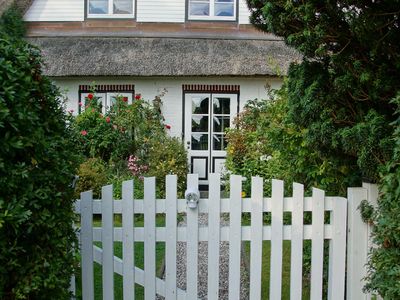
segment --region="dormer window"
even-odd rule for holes
[[[134,18],[134,0],[88,0],[87,3],[88,7],[87,10],[88,14],[88,18]]]
[[[189,0],[188,17],[189,20],[213,20],[232,21],[236,21],[236,10],[237,0]]]

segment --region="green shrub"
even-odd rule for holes
[[[141,99],[137,99],[131,104],[126,103],[123,97],[117,97],[115,105],[103,116],[95,93],[93,93],[90,100],[86,104],[84,112],[77,116],[73,124],[77,144],[80,145],[80,152],[86,157],[98,157],[107,162],[111,160],[115,162],[122,160],[126,160],[131,154],[146,151],[143,148],[143,143],[150,138],[156,139],[160,136],[165,136],[164,127],[161,114],[159,110],[158,98],[151,104]]]
[[[279,91],[271,91],[272,95],[268,100],[254,100],[247,103],[243,111],[236,120],[237,127],[229,130],[227,135],[228,141],[226,169],[232,173],[239,174],[248,178],[244,183],[244,190],[248,195],[250,191],[251,176],[260,176],[266,179],[276,178],[284,180],[286,184],[286,191],[290,193],[292,181],[304,184],[306,191],[313,187],[317,187],[326,190],[328,194],[345,195],[348,186],[360,184],[361,177],[356,165],[349,165],[348,161],[335,158],[313,148],[306,140],[307,130],[293,123],[287,118],[288,108],[287,89],[285,84]],[[265,187],[266,194],[270,194],[270,183],[266,180]]]
[[[186,178],[188,171],[187,154],[181,139],[166,136],[160,139],[149,139],[146,144],[148,150],[145,155],[144,160],[148,166],[148,171],[146,172],[146,176],[155,176],[157,181],[157,189],[160,196],[165,196],[165,176],[171,174],[178,176],[178,191],[182,197],[182,195],[186,187]]]
[[[380,183],[380,195],[378,203],[378,209],[374,219],[374,223],[373,238],[376,245],[371,251],[369,265],[369,270],[367,290],[376,291],[386,299],[400,299],[400,269],[399,265],[400,259],[400,225],[399,221],[400,211],[400,93],[393,99],[393,104],[397,104],[397,121],[393,124],[396,129],[393,135],[394,153],[391,161],[386,164],[382,171],[382,179]]]
[[[107,171],[106,167],[104,163],[101,159],[97,158],[90,158],[80,165],[78,172],[79,179],[78,179],[76,187],[76,197],[80,198],[80,193],[85,191],[92,190],[94,197],[101,197],[101,188],[106,185],[108,181],[107,178]]]
[[[130,152],[130,137],[128,136],[128,132],[117,127],[114,123],[114,119],[111,119],[109,115],[104,116],[99,110],[94,100],[86,109],[84,112],[77,116],[73,123],[73,126],[75,133],[74,135],[81,154],[88,158],[91,157],[98,157],[105,161],[112,159],[123,158]]]
[[[74,255],[72,247],[77,238],[71,224],[74,218],[71,183],[76,170],[77,162],[74,147],[70,139],[70,129],[66,126],[68,119],[63,110],[58,90],[41,72],[41,59],[39,51],[22,40],[11,38],[4,31],[8,29],[2,25],[0,29],[0,194],[0,299],[70,299],[68,290],[74,265]]]
[[[181,194],[184,190],[186,177],[188,170],[187,155],[182,143],[179,139],[167,136],[168,126],[164,124],[161,108],[162,104],[160,96],[156,96],[152,102],[144,101],[140,96],[136,97],[132,104],[128,104],[122,97],[117,97],[115,105],[103,116],[94,92],[85,103],[85,111],[78,116],[73,123],[74,137],[80,148],[80,152],[87,159],[92,157],[101,159],[106,169],[101,171],[101,173],[107,172],[107,182],[115,183],[115,196],[120,197],[120,185],[123,180],[135,178],[137,191],[135,195],[140,198],[143,194],[143,187],[140,181],[145,176],[155,176],[157,180],[157,195],[161,197],[165,194],[165,176],[169,174],[176,174],[179,178],[178,188]],[[102,180],[87,181],[83,176],[84,183],[78,183],[78,191],[93,189],[97,191],[100,186],[97,182],[102,182]],[[90,170],[90,177],[94,179],[96,171]],[[87,169],[92,163],[82,165]]]

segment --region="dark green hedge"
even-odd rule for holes
[[[72,250],[75,234],[72,228],[73,213],[71,195],[72,190],[70,186],[76,167],[73,147],[70,143],[67,119],[58,96],[58,91],[48,78],[41,74],[41,61],[40,52],[21,39],[22,21],[14,9],[5,13],[0,22],[0,243],[0,299],[67,299],[70,276],[73,271],[74,256]]]

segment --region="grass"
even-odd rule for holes
[[[283,241],[283,254],[282,277],[282,300],[290,299],[290,266],[291,248],[290,241]],[[262,288],[261,286],[262,299],[265,300],[269,299],[270,279],[270,261],[271,245],[270,241],[263,241],[262,278]],[[310,291],[309,284],[303,280],[303,286],[302,299],[310,299]],[[250,242],[245,242],[244,245],[245,255],[247,262],[246,266],[249,266],[250,252]]]
[[[95,299],[101,300],[103,296],[102,281],[102,267],[99,263],[94,263],[94,285]],[[156,275],[161,276],[160,271],[163,265],[165,254],[165,243],[161,242],[156,242]],[[144,242],[134,242],[135,266],[144,270]],[[123,299],[123,283],[122,276],[115,273],[114,276],[114,299],[116,300]],[[144,288],[136,283],[135,288],[135,299],[139,300],[144,299]],[[114,242],[114,255],[122,259],[122,242]],[[77,288],[76,299],[82,299],[81,277],[77,275],[76,283],[77,281]],[[165,226],[165,219],[163,215],[157,215],[156,220],[156,226]],[[144,223],[143,216],[139,216],[135,218],[135,227],[143,227]],[[114,227],[121,227],[121,219],[117,216],[114,222]],[[98,227],[101,226],[101,220],[94,220],[94,226]],[[101,248],[101,242],[96,242],[93,244]],[[77,271],[80,275],[80,270]]]

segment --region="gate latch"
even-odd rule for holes
[[[197,190],[191,189],[189,189],[185,191],[185,197],[187,204],[187,205],[190,209],[194,209],[197,208],[200,197],[200,192]]]

